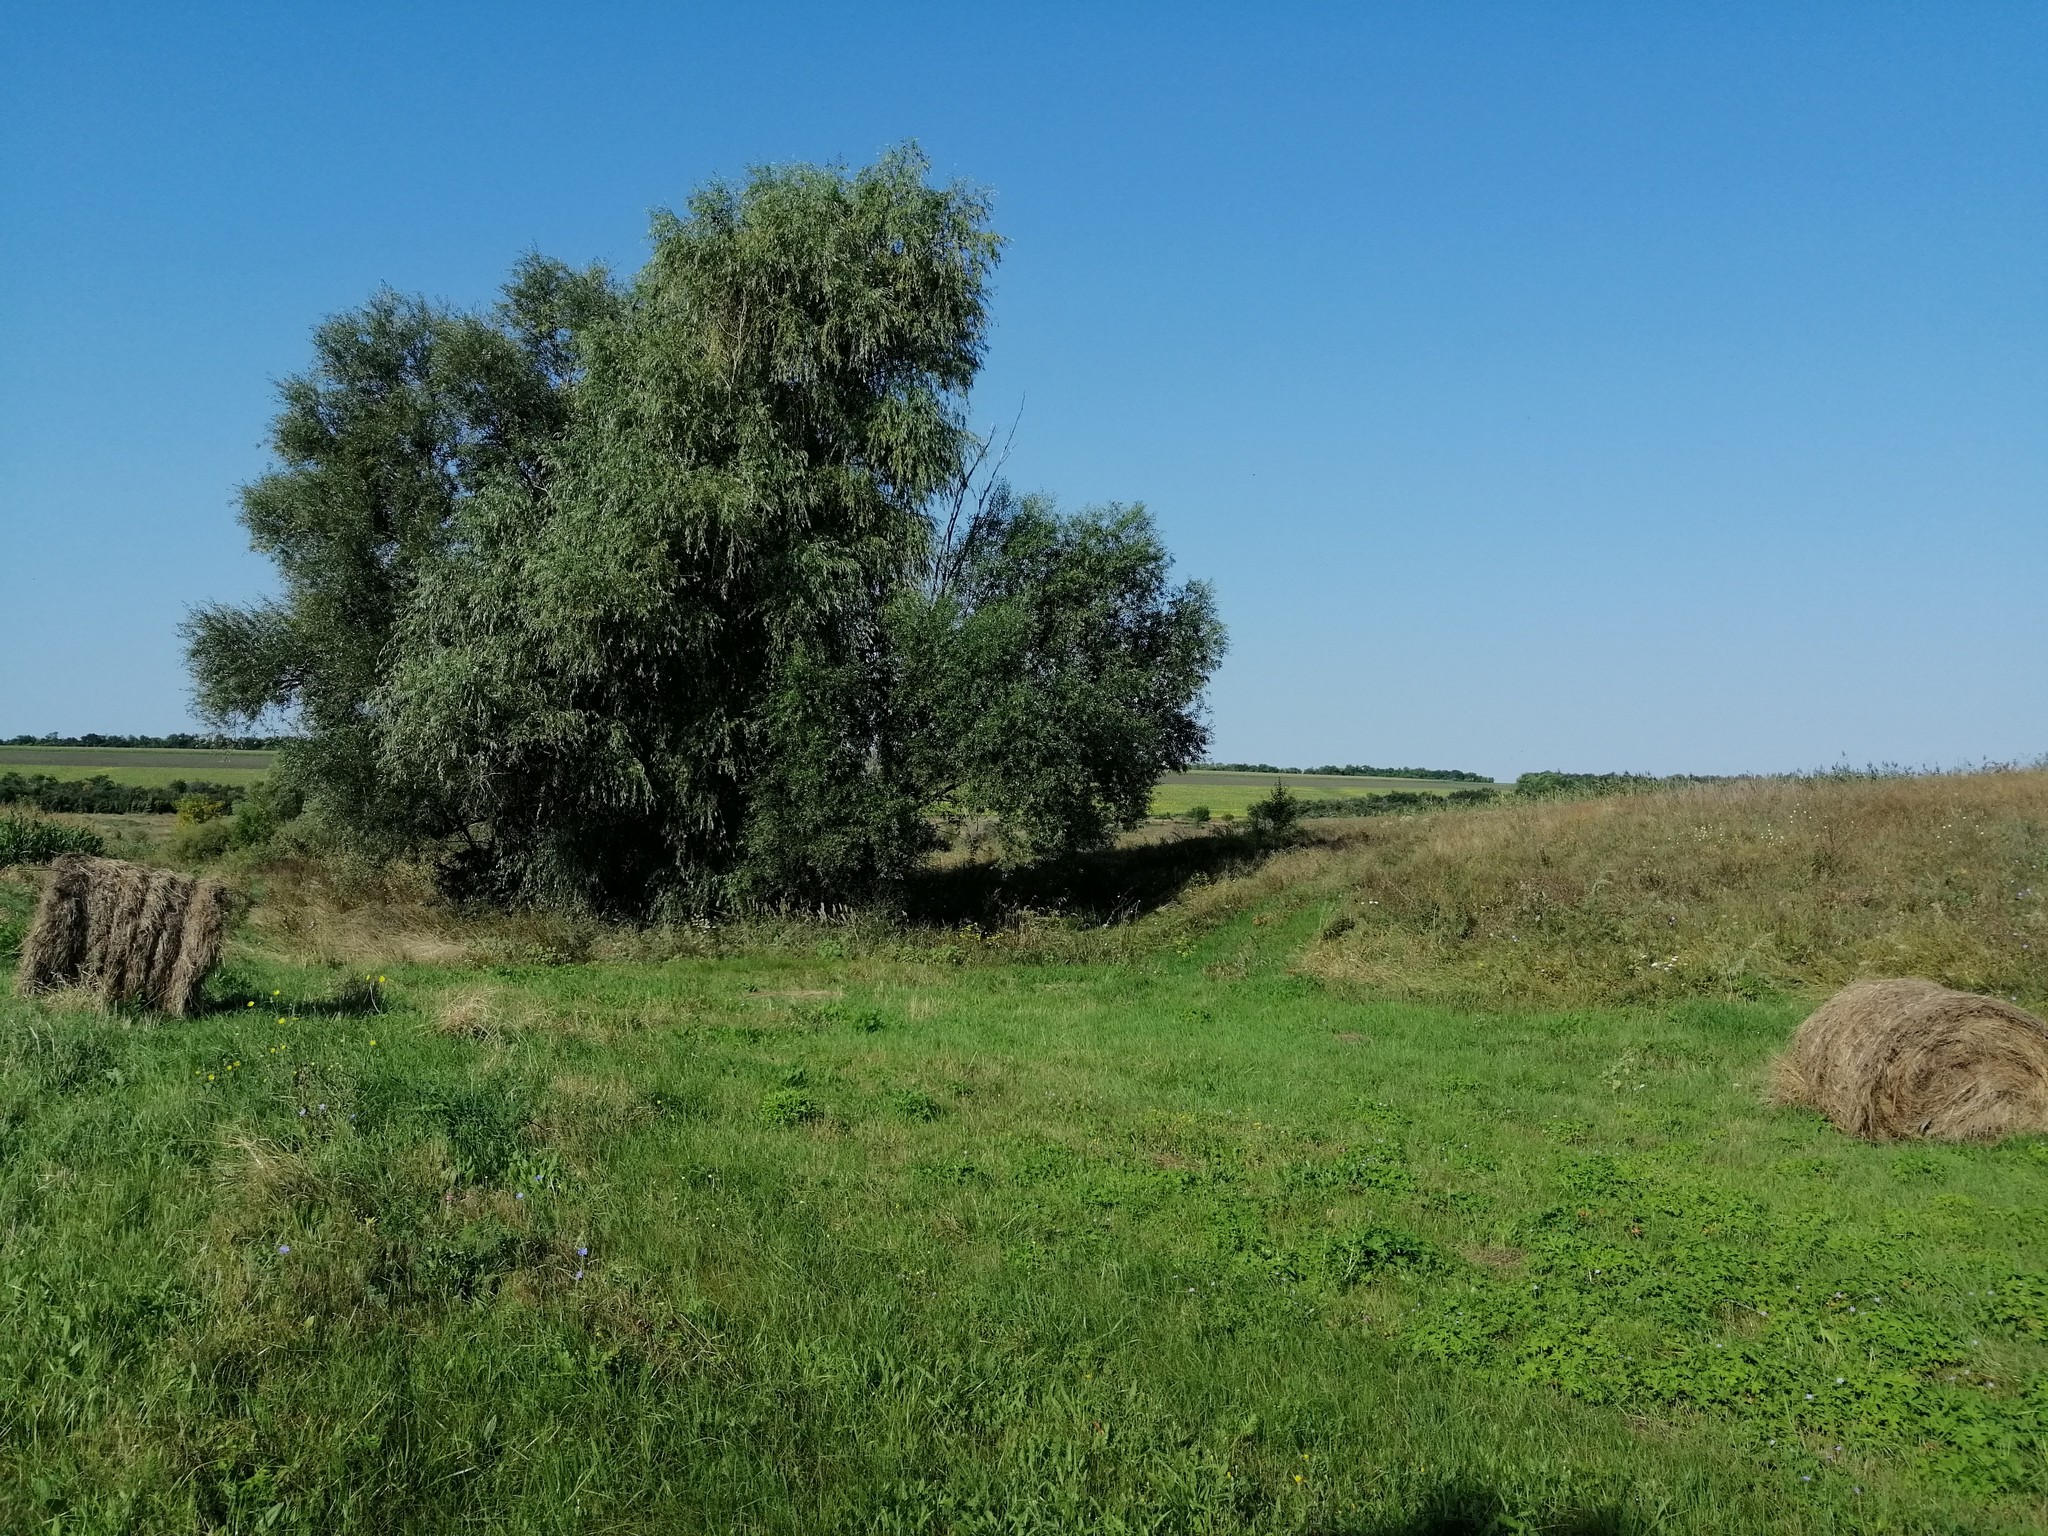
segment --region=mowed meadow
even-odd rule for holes
[[[2012,1531],[2048,1518],[2048,1143],[1865,1145],[1763,1097],[1771,1061],[1814,1000],[1855,975],[1918,974],[2044,1007],[2048,773],[1757,782],[1314,823],[1278,852],[1228,834],[1170,848],[1214,852],[1169,900],[1114,926],[1028,913],[1000,925],[858,923],[633,930],[450,911],[418,885],[247,852],[219,865],[253,900],[207,1014],[174,1024],[50,1000],[0,1002],[0,1449],[0,1529],[327,1531],[349,1523],[400,1530],[882,1532]],[[7,948],[18,948],[35,878],[15,870],[0,885]]]

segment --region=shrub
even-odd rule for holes
[[[238,848],[258,847],[270,841],[280,828],[297,818],[303,810],[303,795],[298,790],[267,778],[254,786],[236,808],[231,829],[231,843]]]
[[[217,859],[227,852],[234,840],[234,821],[229,817],[207,816],[193,820],[183,820],[165,846],[174,859],[187,862],[199,862]]]
[[[1514,786],[1516,794],[1529,798],[1551,798],[1608,795],[1639,792],[1670,786],[1726,782],[1713,776],[1673,775],[1665,777],[1628,773],[1568,773],[1553,771],[1539,771],[1519,775]]]
[[[1211,809],[1205,805],[1198,805],[1189,809],[1186,813],[1187,820],[1197,825],[1206,824],[1211,820]]]
[[[1247,809],[1247,818],[1258,832],[1275,836],[1283,835],[1292,830],[1301,817],[1302,809],[1299,797],[1290,792],[1284,784],[1276,780],[1273,791],[1266,797],[1251,804]]]
[[[927,1122],[937,1119],[941,1113],[941,1105],[929,1094],[919,1089],[901,1089],[890,1093],[888,1098],[890,1106],[897,1114],[912,1121]]]
[[[1494,803],[1500,792],[1490,788],[1454,790],[1446,793],[1428,791],[1396,791],[1330,800],[1316,800],[1303,803],[1297,813],[1303,818],[1359,818],[1417,811],[1436,811],[1448,808],[1466,808]]]
[[[105,852],[104,840],[90,829],[72,826],[17,812],[0,813],[0,866],[42,863],[64,854],[77,853],[99,855]]]

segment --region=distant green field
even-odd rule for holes
[[[104,776],[122,785],[159,786],[178,780],[195,780],[226,785],[250,785],[262,778],[272,765],[274,754],[259,751],[13,746],[0,747],[0,773],[13,772],[72,780]]]
[[[84,779],[102,775],[120,784],[156,787],[183,778],[227,785],[256,783],[271,769],[275,754],[260,751],[0,746],[0,773],[42,774],[61,779]],[[1217,771],[1168,775],[1156,789],[1150,809],[1153,815],[1180,815],[1201,804],[1217,815],[1243,815],[1250,804],[1270,794],[1275,775]],[[1437,793],[1472,786],[1449,781],[1369,778],[1333,775],[1284,775],[1282,779],[1292,793],[1310,799],[1350,798],[1398,790]]]
[[[1153,815],[1177,815],[1204,804],[1214,813],[1242,815],[1250,804],[1271,794],[1276,775],[1217,771],[1169,775],[1156,787],[1151,807]],[[1306,799],[1345,799],[1401,790],[1440,793],[1476,786],[1454,781],[1368,778],[1336,775],[1282,775],[1277,778],[1294,794]]]
[[[272,753],[255,751],[21,746],[0,748],[0,773],[43,774],[62,779],[83,779],[103,775],[120,784],[156,786],[180,779],[247,785],[261,779],[275,761]],[[1153,815],[1178,815],[1202,804],[1215,814],[1243,815],[1250,804],[1271,794],[1274,775],[1218,771],[1168,775],[1155,790],[1151,808]],[[1368,778],[1332,775],[1285,775],[1282,780],[1293,794],[1316,799],[1349,798],[1398,790],[1437,793],[1470,786],[1448,781]]]

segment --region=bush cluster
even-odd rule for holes
[[[200,860],[216,858],[232,850],[259,848],[269,843],[279,829],[299,816],[304,808],[303,795],[295,786],[267,778],[243,795],[230,814],[219,802],[202,796],[188,796],[177,803],[179,826],[170,849],[179,858]]]
[[[1711,776],[1685,775],[1658,776],[1627,773],[1569,773],[1553,771],[1539,771],[1520,775],[1515,782],[1515,793],[1530,798],[1547,798],[1640,792],[1670,786],[1723,782],[1727,780]]]
[[[162,785],[125,785],[101,774],[87,779],[64,779],[45,774],[28,774],[12,771],[0,773],[0,803],[31,807],[42,812],[74,814],[169,814],[177,811],[184,800],[193,799],[231,808],[249,792],[243,786],[174,779]]]

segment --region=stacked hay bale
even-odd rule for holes
[[[16,989],[24,997],[68,987],[88,991],[109,1002],[130,1001],[183,1017],[196,1008],[205,979],[218,962],[231,909],[229,892],[219,884],[127,862],[86,856],[69,856],[55,861],[22,951]]]
[[[1777,1064],[1773,1101],[1815,1107],[1845,1133],[1879,1141],[1918,1137],[1954,1141],[1991,1141],[2013,1134],[2048,1132],[2048,1022],[1999,999],[1958,992],[1915,978],[1854,983],[1826,1001],[1797,1031],[1790,1050]]]

